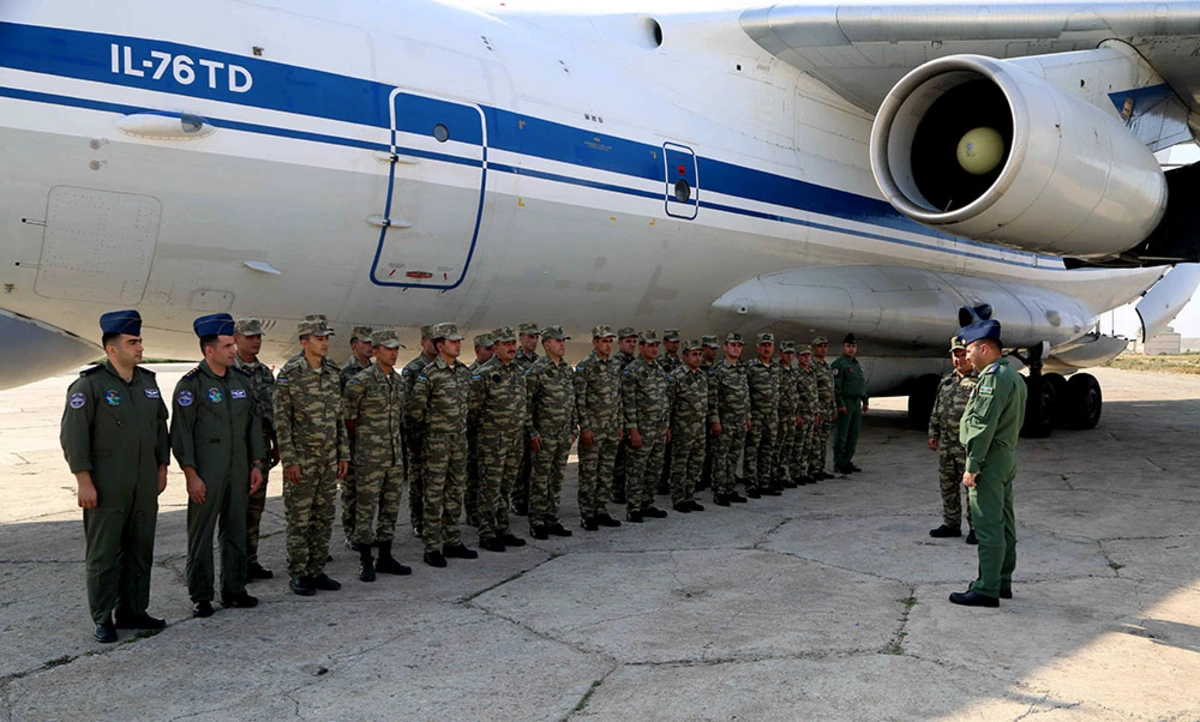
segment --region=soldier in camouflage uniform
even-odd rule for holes
[[[675,510],[684,513],[705,510],[694,498],[695,486],[703,468],[706,430],[716,416],[710,412],[710,400],[707,374],[700,369],[703,356],[700,340],[690,340],[682,345],[683,355],[682,366],[669,374],[670,422],[672,453],[672,467],[670,481],[671,500]]]
[[[618,443],[617,452],[614,465],[611,501],[616,504],[626,504],[625,485],[627,461],[629,449],[629,439],[622,428],[621,434],[622,438]],[[637,331],[631,327],[621,327],[617,332],[617,354],[618,373],[623,372],[625,368],[637,358]]]
[[[373,331],[372,326],[353,326],[351,333],[350,345],[352,354],[349,360],[340,367],[341,382],[343,389],[351,378],[370,366],[373,353],[371,338]],[[353,539],[356,530],[355,507],[357,496],[355,488],[356,471],[352,463],[344,478],[340,481],[342,508],[342,527],[345,538],[345,544],[348,549],[355,550]],[[353,432],[350,433],[349,437],[352,448],[354,444]]]
[[[774,334],[765,331],[757,336],[757,357],[748,363],[747,376],[750,392],[751,426],[747,435],[744,457],[745,484],[748,498],[758,498],[762,495],[780,495],[773,482],[773,462],[777,440],[780,386],[780,368],[772,362],[774,351]]]
[[[726,336],[723,359],[717,362],[710,371],[708,384],[712,414],[710,428],[713,439],[713,502],[720,506],[747,502],[746,498],[734,491],[735,473],[744,449],[745,438],[751,425],[748,382],[746,376],[746,365],[740,362],[744,344],[740,333],[731,333]]]
[[[494,356],[472,374],[468,424],[478,428],[479,475],[478,528],[481,549],[501,553],[508,547],[525,546],[525,540],[512,534],[509,525],[509,507],[513,484],[517,476],[524,448],[524,441],[531,429],[527,409],[526,373],[515,361],[517,350],[517,338],[512,328],[503,326],[489,334],[494,343]]]
[[[702,491],[712,487],[712,474],[715,438],[711,431],[711,424],[706,424],[706,435],[704,461],[701,477],[696,486],[696,491]],[[712,335],[706,335],[701,338],[703,357],[700,368],[702,372],[708,375],[717,361],[720,345],[716,336]]]
[[[810,466],[812,454],[812,446],[815,442],[817,426],[820,422],[818,407],[817,372],[813,367],[811,346],[804,344],[797,347],[798,416],[801,424],[797,427],[797,439],[793,455],[793,466],[798,477],[794,477],[798,484],[804,485],[817,482],[812,477]]]
[[[422,438],[420,429],[412,425],[408,420],[408,409],[405,408],[405,439],[407,448],[406,465],[406,477],[408,481],[409,493],[410,523],[415,536],[422,538],[423,510],[423,469],[421,459]],[[437,357],[432,338],[432,326],[427,325],[420,328],[422,353],[410,361],[400,372],[405,385],[405,396],[406,404],[411,403],[415,383],[420,371]]]
[[[656,360],[659,365],[669,376],[683,365],[680,355],[681,338],[679,329],[665,329],[663,333],[662,351]],[[665,447],[662,475],[657,485],[657,493],[665,495],[670,493],[670,480],[673,466],[672,461],[672,446],[670,442]]]
[[[411,427],[419,429],[422,436],[421,458],[424,490],[422,536],[425,548],[424,561],[431,566],[441,568],[447,565],[446,558],[475,559],[479,553],[462,544],[459,521],[466,474],[466,427],[469,408],[471,376],[465,365],[458,361],[463,338],[453,323],[440,323],[432,328],[434,348],[439,355],[418,374],[408,412]]]
[[[793,480],[793,476],[799,476],[799,472],[793,469],[794,448],[799,424],[799,377],[795,362],[795,342],[788,340],[780,343],[780,357],[776,362],[780,371],[779,417],[777,449],[774,461],[776,485],[785,488],[797,488],[797,483]]]
[[[656,361],[660,344],[657,333],[652,330],[643,330],[638,337],[639,357],[622,370],[622,406],[626,436],[630,439],[626,473],[627,519],[632,522],[641,523],[645,517],[662,518],[668,514],[653,506],[656,483],[660,477],[665,446],[670,440],[669,417],[668,378]]]
[[[815,370],[817,379],[818,403],[817,413],[821,417],[814,432],[809,461],[809,474],[816,481],[834,478],[826,471],[829,437],[837,418],[834,389],[834,378],[831,368],[825,360],[828,350],[828,340],[822,336],[816,336],[812,343],[813,359],[812,366]]]
[[[951,338],[951,352],[954,369],[943,377],[938,388],[935,405],[930,418],[928,433],[928,447],[939,454],[939,475],[943,506],[943,524],[929,533],[934,538],[961,536],[962,503],[960,493],[963,488],[961,484],[966,464],[966,451],[960,440],[960,421],[972,392],[978,383],[979,375],[969,359],[966,345],[959,336]],[[969,505],[967,505],[967,518],[970,528],[967,543],[975,543],[975,534]]]
[[[532,427],[530,444],[532,460],[529,513],[531,534],[535,539],[546,540],[550,534],[567,538],[573,534],[561,524],[557,513],[569,450],[574,442],[577,427],[574,370],[563,358],[567,337],[560,326],[549,326],[542,330],[542,341],[546,354],[526,371],[529,415]]]
[[[578,364],[575,375],[575,398],[580,430],[578,452],[578,501],[583,529],[594,532],[601,526],[619,527],[621,522],[608,515],[606,503],[610,496],[617,446],[623,437],[620,387],[621,378],[617,360],[612,357],[615,334],[608,325],[594,327],[592,334],[593,352]]]
[[[519,515],[527,515],[529,503],[529,487],[531,475],[531,454],[528,437],[524,440],[522,461],[512,495],[512,511]],[[519,326],[518,349],[515,361],[522,370],[527,371],[539,358],[536,350],[540,335],[540,331],[536,323],[524,323]]]
[[[274,377],[271,368],[258,360],[258,354],[261,349],[263,332],[260,319],[246,318],[235,321],[234,338],[237,350],[234,361],[236,367],[250,376],[252,380],[255,405],[259,414],[264,437],[264,448],[268,450],[262,469],[263,484],[250,496],[247,507],[247,577],[249,581],[273,578],[273,573],[261,565],[258,559],[258,551],[261,523],[266,501],[269,472],[279,461],[278,444],[275,431],[273,407]]]
[[[405,451],[402,436],[404,409],[404,382],[395,368],[401,346],[396,331],[381,328],[370,337],[376,361],[347,381],[343,396],[347,431],[353,440],[353,462],[357,475],[355,507],[355,527],[352,539],[360,555],[360,579],[365,582],[375,581],[376,572],[403,575],[411,573],[411,569],[397,561],[392,555],[396,524],[401,502]],[[379,549],[379,560],[373,559],[372,546]]]
[[[468,451],[467,464],[467,481],[464,496],[464,507],[467,525],[478,527],[478,494],[480,482],[478,443],[479,427],[469,416],[467,430]],[[469,373],[474,377],[480,367],[493,357],[494,342],[490,334],[485,333],[476,335],[473,340],[474,344],[475,360],[468,368]]]
[[[337,482],[348,470],[351,451],[342,411],[342,391],[339,368],[328,356],[329,338],[334,333],[321,315],[298,323],[298,335],[304,351],[284,364],[277,376],[274,397],[275,420],[285,481],[284,492],[290,589],[297,595],[312,596],[318,589],[332,591],[340,589],[340,584],[324,572],[335,514]]]

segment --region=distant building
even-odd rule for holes
[[[1200,337],[1183,337],[1181,343],[1181,351],[1184,353],[1200,353]]]
[[[1167,327],[1163,332],[1152,337],[1143,344],[1143,352],[1150,356],[1178,354],[1182,352],[1182,337],[1180,333],[1175,332],[1172,327]]]

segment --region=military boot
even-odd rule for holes
[[[367,544],[362,544],[357,546],[360,557],[360,570],[359,577],[362,582],[372,582],[376,580],[376,575],[371,545]]]
[[[378,542],[379,556],[375,563],[375,571],[379,573],[384,573],[396,575],[407,575],[412,573],[412,569],[396,560],[391,553],[393,542],[390,540]]]

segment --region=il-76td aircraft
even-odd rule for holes
[[[991,307],[1011,348],[1029,367],[1036,430],[1061,417],[1086,427],[1100,416],[1100,390],[1092,376],[1068,373],[1110,360],[1126,342],[1098,334],[1097,315],[1138,298],[1147,335],[1167,324],[1200,283],[1196,171],[1187,167],[1164,173],[1153,152],[1194,139],[1200,102],[1200,3],[909,4],[782,5],[713,11],[612,14],[485,12],[420,0],[112,0],[4,0],[0,13],[0,387],[27,382],[99,356],[97,315],[131,306],[142,313],[149,356],[196,357],[192,318],[215,310],[266,318],[268,358],[291,352],[296,319],[321,311],[341,330],[358,323],[401,326],[412,349],[419,324],[452,320],[472,331],[529,320],[562,324],[579,339],[595,324],[680,327],[686,335],[767,330],[799,340],[854,332],[862,341],[872,395],[912,394],[914,409],[928,408],[931,374],[941,371],[960,308]]]

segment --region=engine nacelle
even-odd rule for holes
[[[969,54],[936,59],[910,72],[888,94],[877,115],[871,137],[871,163],[877,183],[890,203],[904,215],[944,233],[1029,251],[1081,258],[1100,258],[1117,254],[1142,242],[1160,222],[1167,203],[1167,181],[1154,155],[1113,116],[1013,63]]]

